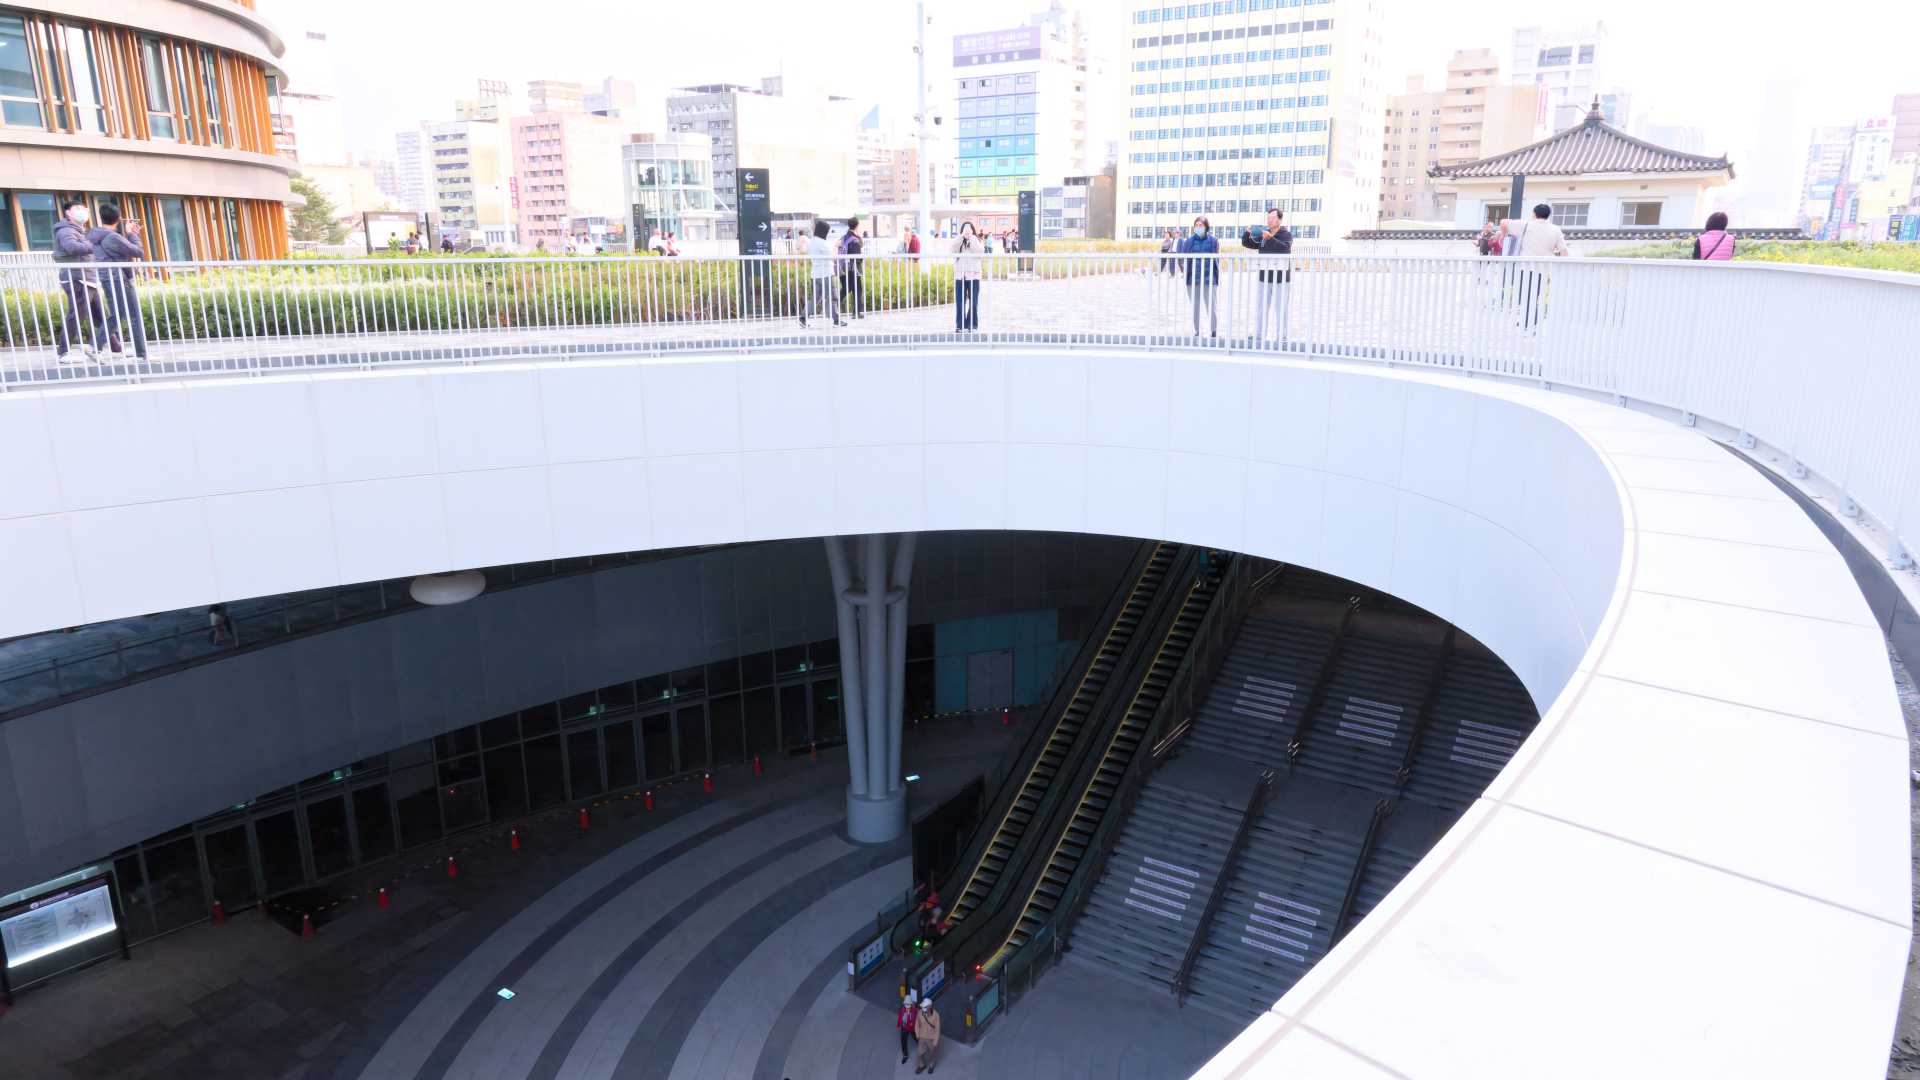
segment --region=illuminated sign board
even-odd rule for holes
[[[19,968],[117,931],[108,877],[97,877],[17,905],[0,917],[0,944],[9,970]]]

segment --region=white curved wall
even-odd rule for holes
[[[1563,395],[1449,377],[1222,355],[1006,351],[896,356],[775,354],[247,379],[9,394],[0,403],[0,546],[31,573],[0,584],[0,635],[329,583],[613,550],[832,533],[960,528],[1090,531],[1194,541],[1309,565],[1400,595],[1458,624],[1506,659],[1544,709],[1542,725],[1467,817],[1341,946],[1210,1068],[1221,1075],[1393,1075],[1627,1075],[1864,1076],[1883,1069],[1908,941],[1905,737],[1880,634],[1841,557],[1779,489],[1699,435],[1632,412]]]

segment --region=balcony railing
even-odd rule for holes
[[[1367,362],[1514,380],[1654,407],[1780,457],[1788,470],[1824,479],[1841,514],[1873,510],[1895,564],[1908,562],[1903,536],[1920,510],[1920,438],[1908,414],[1920,391],[1914,327],[1920,326],[1920,276],[1771,265],[1629,260],[1250,255],[1230,236],[1218,256],[1144,254],[866,256],[858,259],[636,257],[173,263],[133,267],[134,291],[118,287],[117,267],[12,266],[0,295],[0,393],[69,383],[597,355],[646,355],[697,350],[1035,346],[1189,348]],[[144,359],[129,328],[144,330]],[[99,280],[61,283],[84,270]],[[77,314],[71,340],[62,324]]]

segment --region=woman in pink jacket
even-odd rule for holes
[[[1707,219],[1706,230],[1694,241],[1692,260],[1729,261],[1734,257],[1735,240],[1728,228],[1728,216],[1723,212],[1715,212]]]

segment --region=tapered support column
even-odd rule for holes
[[[837,611],[841,648],[841,679],[846,706],[849,753],[848,833],[855,840],[874,844],[891,840],[903,833],[906,817],[900,763],[904,677],[907,581],[911,571],[913,536],[902,536],[895,548],[890,581],[887,536],[876,534],[848,540],[859,553],[857,576],[843,539],[830,537],[826,542],[839,606]]]

